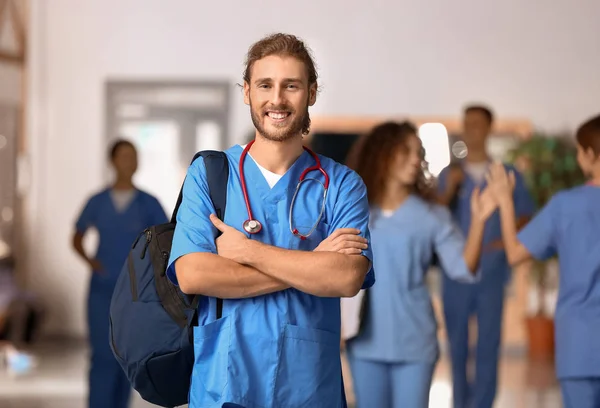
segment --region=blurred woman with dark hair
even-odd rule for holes
[[[72,243],[75,250],[86,263],[92,272],[90,282],[87,308],[88,328],[91,347],[91,364],[89,376],[89,393],[88,404],[89,408],[124,408],[128,407],[131,387],[128,380],[112,353],[109,344],[109,313],[112,294],[119,274],[133,242],[146,227],[168,222],[167,216],[157,199],[153,196],[136,188],[133,182],[133,177],[137,169],[137,151],[131,142],[124,140],[117,140],[109,149],[109,158],[115,172],[115,179],[112,185],[91,197],[84,207],[76,222]],[[84,237],[89,228],[95,228],[98,232],[100,240],[96,253],[92,255],[87,254],[83,245]]]
[[[468,282],[476,281],[485,220],[496,210],[495,200],[489,192],[474,191],[471,198],[472,212],[472,223],[466,242],[460,231],[453,223],[447,209],[435,203],[435,195],[427,175],[423,148],[414,124],[388,122],[378,126],[358,142],[348,164],[358,172],[366,184],[371,211],[370,225],[377,283],[362,293],[361,319],[358,331],[345,338],[358,408],[385,407],[427,408],[429,403],[429,391],[435,366],[438,358],[437,326],[425,277],[435,255],[445,270],[452,274],[451,278]],[[342,299],[342,309],[349,307],[354,299]]]

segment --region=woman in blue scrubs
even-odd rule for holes
[[[366,291],[364,315],[358,335],[346,342],[358,408],[385,407],[427,408],[431,382],[438,355],[437,326],[425,278],[435,253],[445,271],[452,273],[451,278],[465,282],[474,282],[476,278],[485,221],[497,207],[490,192],[475,190],[471,198],[472,222],[466,243],[460,231],[453,223],[447,209],[433,202],[433,192],[426,179],[424,171],[424,152],[415,127],[409,123],[389,123],[377,126],[361,141],[354,159],[354,167],[366,183],[371,211],[370,229],[372,241],[374,267],[378,275],[378,283]]]
[[[130,385],[127,378],[113,356],[109,344],[109,311],[111,298],[118,275],[125,261],[132,243],[141,232],[149,226],[167,222],[167,216],[156,198],[136,188],[133,183],[133,176],[137,168],[137,152],[132,143],[120,139],[110,149],[110,159],[116,174],[116,179],[112,186],[91,197],[85,206],[76,223],[76,229],[73,239],[73,247],[89,266],[92,272],[87,305],[88,327],[91,346],[91,364],[89,378],[89,408],[127,408],[130,394]],[[87,255],[82,244],[86,231],[90,228],[95,228],[99,234],[99,245],[95,255]]]
[[[514,174],[507,174],[501,165],[494,165],[487,183],[496,196],[500,209],[504,244],[509,262],[514,265],[532,258],[543,260],[558,255],[560,268],[559,292],[555,315],[556,370],[566,408],[600,408],[600,162],[600,116],[596,116],[582,125],[577,132],[578,163],[583,171],[590,179],[588,184],[557,193],[518,234],[515,227],[515,212],[512,196],[514,185]]]

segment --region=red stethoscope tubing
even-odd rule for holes
[[[244,166],[245,158],[249,151],[254,141],[251,141],[244,149],[240,157],[239,164],[239,172],[241,184],[242,191],[248,215],[248,220],[245,222],[248,222],[254,219],[251,208],[246,183],[245,177]],[[262,228],[255,232],[259,232]]]
[[[243,196],[247,210],[248,218],[244,224],[244,228],[248,233],[255,234],[261,231],[262,227],[261,223],[254,218],[251,207],[245,177],[244,165],[245,159],[254,141],[252,141],[243,149],[239,162],[239,172]],[[329,185],[329,177],[326,171],[322,168],[320,159],[314,152],[305,146],[303,146],[306,151],[311,154],[315,161],[315,165],[307,168],[303,171],[299,179],[299,184],[303,182],[307,174],[313,171],[320,171],[325,178],[324,184],[323,185],[325,189],[325,193],[327,192]],[[245,227],[247,223],[251,223],[253,222],[257,224],[254,230],[249,230]],[[301,235],[295,231],[294,231],[294,235]]]

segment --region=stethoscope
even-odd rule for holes
[[[307,239],[314,231],[317,227],[323,216],[325,208],[325,200],[327,195],[329,184],[329,176],[322,167],[319,157],[311,150],[304,146],[304,149],[315,159],[316,165],[307,168],[302,172],[290,205],[289,214],[289,228],[291,233],[303,240]],[[313,180],[319,182],[322,186],[324,190],[323,195],[323,200],[319,215],[309,232],[305,234],[301,234],[293,225],[292,217],[294,204],[301,184],[308,180]],[[239,164],[239,172],[242,190],[248,214],[248,219],[243,224],[243,229],[250,234],[258,234],[262,229],[262,225],[259,220],[254,219],[251,208],[245,179],[244,166],[245,158],[254,142],[252,140],[244,149],[240,157]],[[325,177],[324,183],[314,178],[305,178],[309,172],[319,170]]]

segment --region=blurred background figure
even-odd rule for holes
[[[478,408],[492,408],[496,393],[498,364],[505,289],[510,276],[510,269],[503,249],[499,215],[497,212],[485,225],[480,281],[475,286],[449,279],[453,271],[447,271],[443,278],[443,308],[451,355],[454,408],[464,408],[472,406]],[[491,132],[494,118],[490,109],[484,106],[473,105],[465,108],[463,140],[467,148],[467,157],[461,162],[450,165],[440,173],[438,187],[441,203],[450,207],[454,219],[464,234],[468,233],[472,220],[470,197],[475,188],[484,188],[486,174],[491,163],[486,142]],[[524,224],[534,212],[534,204],[521,175],[512,168],[516,173],[516,186],[514,192],[515,205],[519,227]],[[469,353],[469,320],[472,315],[476,315],[478,336],[474,379],[470,382],[467,376],[467,361]]]
[[[15,261],[11,253],[6,253],[0,256],[0,341],[6,341],[18,347],[30,347],[36,339],[43,320],[44,310],[39,300],[34,294],[19,287],[15,279]]]
[[[9,376],[13,377],[30,373],[36,365],[36,359],[31,354],[24,351],[25,348],[30,348],[38,334],[43,314],[43,309],[38,300],[33,294],[23,290],[18,286],[15,280],[15,261],[9,247],[0,234],[0,370],[6,370]]]
[[[73,247],[92,271],[87,304],[88,326],[91,349],[91,364],[89,376],[89,408],[127,408],[131,389],[127,378],[113,355],[109,345],[109,315],[110,303],[116,280],[127,257],[131,245],[144,229],[150,226],[167,222],[167,216],[156,198],[145,192],[138,190],[133,183],[133,177],[137,167],[137,152],[132,143],[119,139],[110,147],[109,158],[115,172],[115,179],[112,185],[91,197],[84,207],[76,223],[73,239]],[[93,227],[99,232],[99,243],[96,254],[87,255],[83,244],[86,231]]]
[[[511,197],[515,179],[500,166],[495,165],[491,172],[489,187],[496,196],[501,209],[503,237],[508,258],[513,266],[530,259],[546,260],[558,254],[561,270],[558,302],[556,312],[556,351],[557,373],[560,383],[565,408],[600,408],[600,216],[598,210],[600,206],[600,116],[596,116],[583,123],[576,133],[579,166],[589,180],[588,184],[559,192],[540,211],[518,234],[515,227],[515,211]]]
[[[435,194],[425,172],[424,151],[415,126],[409,122],[399,123],[388,122],[375,127],[360,143],[357,152],[352,154],[355,163],[351,164],[365,181],[372,211],[370,225],[377,283],[365,292],[360,333],[346,343],[358,408],[381,407],[400,407],[427,408],[434,369],[439,356],[436,322],[426,281],[426,274],[431,264],[434,252],[450,278],[467,284],[476,280],[475,274],[479,260],[485,220],[497,209],[491,193],[474,190],[471,195],[471,219],[466,246],[463,236],[455,225],[447,208],[435,204]],[[342,310],[348,301],[342,298]]]

